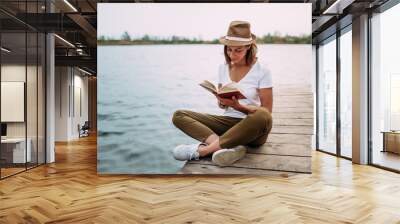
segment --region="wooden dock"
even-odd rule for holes
[[[313,106],[314,100],[311,88],[301,87],[284,87],[274,88],[273,121],[273,127],[266,143],[261,147],[249,149],[245,157],[234,164],[226,167],[220,167],[213,164],[210,157],[206,157],[198,161],[188,161],[180,171],[181,174],[246,174],[269,175],[292,175],[298,173],[311,173],[311,148],[314,122],[313,119]]]

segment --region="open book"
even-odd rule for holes
[[[201,86],[215,95],[217,95],[222,98],[227,98],[231,99],[234,95],[236,98],[237,99],[246,99],[246,97],[242,94],[238,88],[237,88],[235,83],[230,83],[223,86],[219,89],[216,88],[215,85],[210,82],[206,80],[203,81],[203,82],[199,84]]]

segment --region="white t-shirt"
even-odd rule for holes
[[[247,105],[260,106],[261,104],[258,89],[265,88],[272,88],[272,79],[270,71],[265,66],[260,64],[257,60],[253,65],[247,74],[238,82],[234,82],[242,93],[248,99],[240,99],[239,103],[243,105]],[[233,82],[230,78],[229,71],[229,65],[226,63],[224,63],[219,66],[218,84],[222,84],[222,86]],[[228,107],[222,115],[227,116],[239,118],[243,118],[247,116],[247,115],[230,107]]]

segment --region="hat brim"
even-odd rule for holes
[[[253,43],[256,43],[256,37],[253,33],[252,35],[251,33],[252,39],[251,41],[241,41],[229,40],[225,39],[225,36],[221,37],[219,40],[220,43],[224,45],[231,46],[242,46],[249,45]]]

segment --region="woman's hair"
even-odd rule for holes
[[[245,56],[246,60],[246,65],[251,65],[256,56],[257,52],[257,47],[255,43],[253,43],[249,45],[244,46],[247,47],[251,46],[250,47],[247,51]],[[224,54],[227,65],[231,63],[231,60],[229,56],[228,55],[227,50],[228,46],[226,44],[224,47]]]

